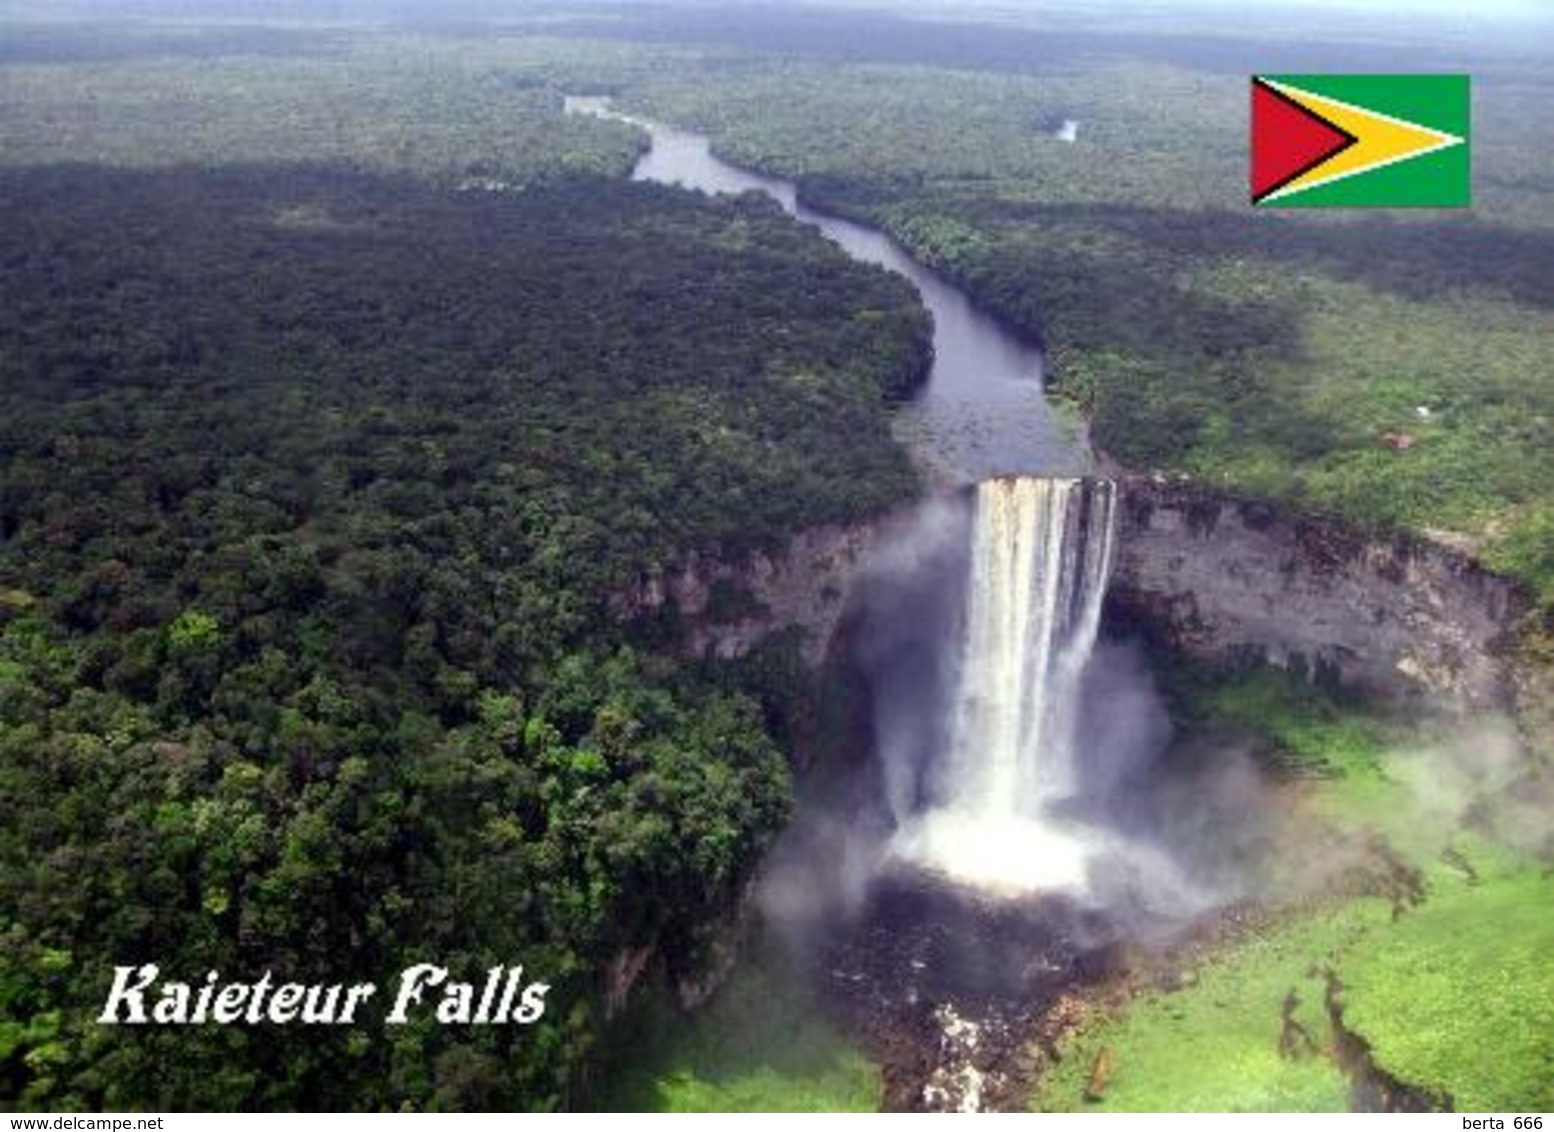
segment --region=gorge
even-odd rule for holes
[[[804,810],[768,868],[757,898],[769,917],[796,922],[837,1010],[884,1062],[886,1107],[949,1109],[1019,1107],[1038,1070],[1027,1054],[1037,1034],[1052,1047],[1063,1033],[1067,996],[1127,981],[1116,950],[1131,937],[1177,938],[1214,907],[1234,907],[1245,881],[1195,879],[1160,836],[1127,830],[1104,794],[1116,781],[1146,772],[1164,742],[1145,722],[1158,708],[1146,673],[1124,664],[1087,695],[1083,683],[1101,633],[1137,635],[1172,654],[1215,665],[1266,664],[1369,696],[1459,711],[1503,708],[1512,694],[1503,648],[1526,600],[1518,589],[1445,548],[1362,536],[1336,522],[1224,497],[1192,483],[1125,474],[1083,479],[1094,463],[1083,436],[1066,435],[1041,396],[1041,356],[879,233],[807,208],[789,183],[726,165],[698,135],[615,113],[603,99],[568,99],[567,111],[621,118],[647,129],[652,142],[632,176],[712,192],[762,192],[855,257],[907,276],[934,315],[934,363],[924,390],[897,412],[902,434],[939,489],[927,503],[856,526],[809,530],[782,547],[725,557],[714,548],[651,575],[617,597],[616,612],[629,619],[672,609],[685,654],[738,658],[778,631],[799,628],[811,667],[861,666],[875,692],[864,793]],[[1097,696],[1113,696],[1112,715],[1137,718],[1098,737],[1078,733]],[[871,620],[917,626],[885,635],[869,661]],[[1236,825],[1211,798],[1191,821]]]

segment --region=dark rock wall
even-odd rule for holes
[[[1185,482],[1131,476],[1122,481],[1117,553],[1108,605],[1109,616],[1188,656],[1213,661],[1259,659],[1387,698],[1420,698],[1454,710],[1503,706],[1511,696],[1508,657],[1511,630],[1527,604],[1516,584],[1487,572],[1463,553],[1417,539],[1369,539],[1332,520],[1218,495]]]

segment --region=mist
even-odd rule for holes
[[[868,911],[878,887],[957,891],[984,909],[1049,906],[1054,898],[1084,915],[1065,928],[1089,947],[1120,939],[1164,947],[1220,909],[1248,901],[1271,908],[1356,884],[1387,889],[1391,858],[1373,834],[1333,823],[1305,804],[1306,786],[1236,732],[1211,728],[1177,732],[1142,644],[1117,623],[1085,654],[1070,696],[1076,774],[1062,798],[1025,836],[971,813],[941,826],[935,843],[924,820],[946,801],[945,775],[966,776],[952,761],[972,569],[974,495],[964,492],[931,498],[895,524],[879,545],[841,630],[845,680],[862,704],[841,767],[800,801],[799,818],[770,859],[757,890],[768,921],[804,949],[822,946]],[[1519,738],[1509,720],[1493,714],[1440,724],[1436,739],[1393,754],[1392,773],[1407,789],[1399,803],[1428,841],[1473,830],[1525,852],[1548,852],[1554,792],[1545,776],[1531,775]]]

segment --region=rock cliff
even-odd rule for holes
[[[630,619],[665,615],[673,622],[676,649],[686,655],[732,659],[743,655],[768,634],[795,627],[803,632],[805,659],[818,667],[855,584],[865,571],[869,553],[888,521],[875,520],[849,525],[826,525],[798,533],[781,549],[724,555],[713,552],[693,552],[674,567],[645,574],[612,599],[615,614]]]
[[[1391,700],[1427,699],[1450,711],[1502,707],[1514,699],[1511,634],[1529,602],[1518,584],[1488,572],[1460,551],[1417,538],[1370,538],[1337,521],[1258,501],[1233,498],[1186,481],[1128,475],[1120,478],[1117,548],[1106,614],[1109,625],[1138,631],[1174,651],[1210,662],[1262,660]],[[615,613],[628,619],[664,618],[677,652],[735,659],[774,631],[802,629],[806,659],[815,667],[824,659],[838,624],[871,566],[871,556],[909,517],[899,515],[803,531],[781,548],[737,554],[693,553],[672,567],[644,575],[613,598]]]
[[[1229,498],[1188,483],[1147,477],[1123,478],[1116,559],[1107,614],[1192,657],[1209,660],[1263,659],[1383,697],[1428,699],[1452,710],[1501,706],[1511,698],[1506,654],[1511,630],[1527,603],[1516,584],[1487,572],[1463,553],[1417,539],[1369,539],[1334,521],[1262,503]]]

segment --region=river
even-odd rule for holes
[[[628,122],[648,131],[652,145],[633,168],[632,179],[674,185],[713,194],[763,193],[802,223],[813,226],[856,260],[881,266],[910,280],[933,317],[934,362],[924,389],[896,417],[897,434],[926,463],[953,481],[971,482],[1010,472],[1076,476],[1090,470],[1088,448],[1079,425],[1061,421],[1043,396],[1043,354],[976,307],[966,293],[915,260],[883,232],[816,210],[800,201],[792,182],[733,166],[713,154],[706,136],[615,111],[604,97],[567,97],[565,111]]]

